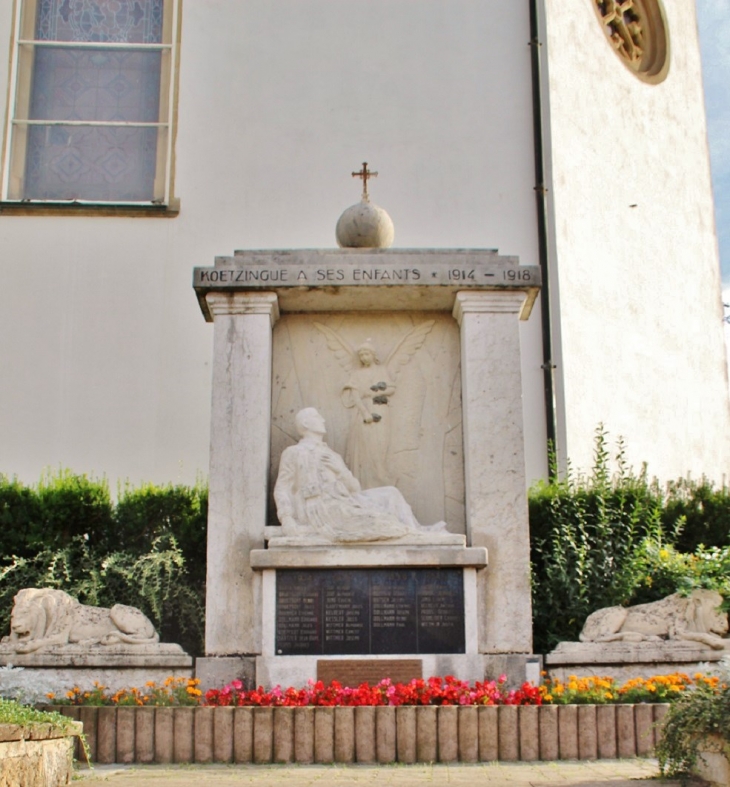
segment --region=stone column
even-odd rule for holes
[[[272,359],[272,328],[279,315],[277,295],[267,292],[213,292],[205,296],[214,320],[214,341],[207,553],[206,626],[205,647],[207,659],[198,661],[198,673],[205,684],[220,683],[242,675],[241,656],[250,657],[261,652],[260,571],[257,575],[250,569],[249,550],[264,548],[270,442]]]
[[[526,295],[518,291],[463,291],[457,293],[453,313],[461,328],[462,396],[466,495],[467,545],[487,547],[489,554],[489,568],[478,573],[479,648],[482,653],[530,653],[532,648],[529,529],[524,456],[521,370],[518,314]]]

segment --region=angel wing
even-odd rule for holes
[[[390,353],[385,363],[387,369],[394,381],[401,367],[405,366],[411,359],[414,354],[420,349],[429,333],[435,324],[435,320],[428,320],[416,326],[403,337]]]
[[[347,373],[351,372],[356,364],[357,360],[356,352],[347,341],[343,339],[340,335],[328,327],[318,322],[313,322],[314,326],[324,335],[329,349],[334,353],[335,357],[341,366]]]

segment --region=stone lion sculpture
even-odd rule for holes
[[[695,589],[687,597],[676,593],[658,601],[629,607],[614,606],[600,609],[588,616],[580,636],[581,642],[650,642],[673,640],[697,642],[716,650],[730,649],[730,641],[722,637],[728,633],[728,616],[719,609],[723,599],[718,592],[702,589]]]
[[[11,618],[10,635],[3,638],[1,643],[18,654],[23,654],[71,645],[86,647],[108,646],[121,644],[136,646],[153,645],[159,642],[159,637],[152,623],[139,609],[129,606],[118,604],[109,609],[84,605],[63,591],[49,588],[27,588],[19,591],[15,597]]]

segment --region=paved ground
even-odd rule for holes
[[[474,765],[440,765],[346,766],[338,765],[288,766],[276,765],[200,766],[96,766],[93,771],[79,770],[83,787],[105,784],[109,787],[212,787],[240,787],[244,785],[260,785],[264,787],[320,787],[413,787],[449,785],[456,787],[477,787],[481,785],[515,787],[559,786],[564,787],[638,787],[643,782],[644,787],[679,787],[679,782],[658,779],[657,761],[644,759],[604,760],[592,762],[506,763],[493,763]]]

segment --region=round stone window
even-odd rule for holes
[[[643,81],[654,83],[661,82],[667,75],[669,64],[669,36],[661,0],[593,0],[596,12],[612,47],[627,68]]]

